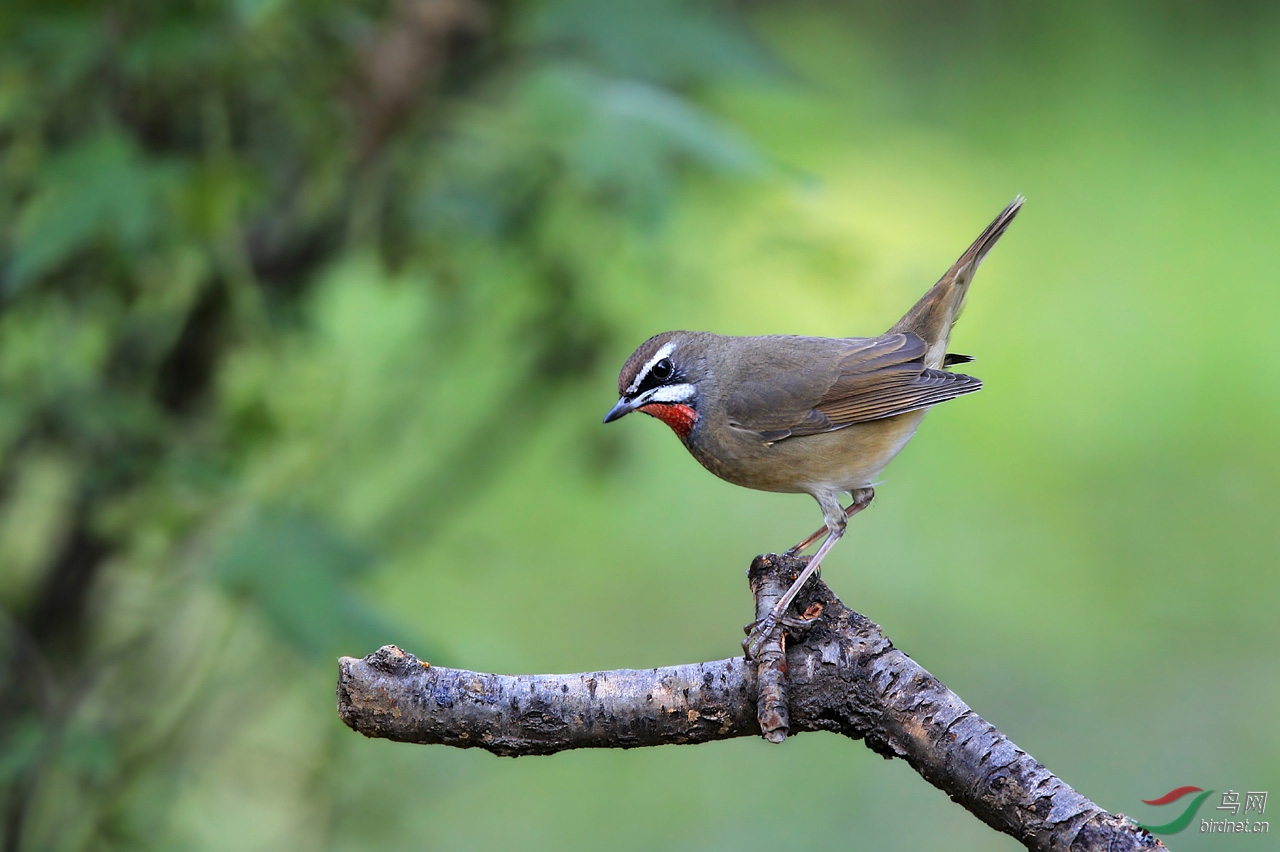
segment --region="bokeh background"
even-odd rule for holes
[[[1030,201],[980,273],[952,348],[975,355],[985,390],[932,413],[825,568],[827,582],[1011,738],[1099,804],[1157,824],[1175,815],[1139,803],[1182,785],[1280,794],[1280,578],[1280,342],[1280,12],[1274,4],[929,2],[913,4],[272,0],[10,0],[0,7],[0,794],[5,850],[712,849],[1016,849],[898,763],[834,735],[522,759],[361,739],[334,714],[335,659],[394,642],[436,663],[504,673],[649,667],[735,655],[752,605],[743,573],[754,554],[788,546],[820,521],[808,497],[745,492],[701,471],[661,424],[637,416],[604,428],[620,363],[649,334],[680,327],[735,333],[873,334],[889,327],[1017,191]],[[1272,836],[1200,836],[1193,828],[1167,841],[1176,849],[1275,849]]]

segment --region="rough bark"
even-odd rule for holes
[[[503,756],[549,754],[573,748],[614,748],[693,743],[757,734],[780,742],[788,732],[825,730],[862,740],[879,755],[904,759],[924,778],[991,827],[1012,836],[1032,850],[1129,850],[1165,848],[1155,837],[1122,815],[1109,813],[1071,788],[974,712],[963,701],[891,643],[876,624],[845,606],[815,577],[796,600],[807,622],[790,621],[788,641],[767,646],[759,664],[741,658],[639,671],[625,670],[559,675],[504,676],[436,667],[390,645],[363,659],[341,658],[338,684],[339,714],[345,723],[364,735],[408,742],[482,748]],[[804,558],[758,557],[750,573],[758,613],[766,611],[804,566]]]
[[[761,736],[770,742],[781,743],[789,733],[789,714],[787,688],[787,665],[785,647],[787,636],[786,631],[778,631],[765,641],[755,662],[757,720]],[[758,558],[747,573],[756,602],[756,621],[768,617],[789,587],[778,584],[779,573],[762,569],[768,563]]]

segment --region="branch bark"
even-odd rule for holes
[[[1120,814],[1111,814],[1074,790],[971,710],[958,696],[892,644],[875,623],[846,607],[819,578],[808,583],[795,604],[810,622],[792,621],[786,643],[766,648],[759,664],[740,658],[662,668],[555,675],[494,675],[434,666],[390,645],[363,659],[340,659],[337,706],[344,723],[364,735],[408,742],[482,748],[502,756],[549,754],[575,748],[614,748],[693,743],[757,734],[779,742],[789,732],[826,730],[864,741],[876,754],[904,759],[923,777],[992,828],[1013,836],[1031,850],[1132,850],[1165,848],[1155,837]],[[749,573],[759,612],[764,612],[805,565],[804,557],[758,556]]]

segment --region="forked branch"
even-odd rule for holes
[[[559,675],[507,676],[436,667],[390,645],[363,659],[341,658],[338,686],[339,714],[345,723],[363,735],[407,742],[481,748],[502,756],[544,755],[575,748],[618,748],[691,743],[762,734],[779,742],[790,732],[825,730],[862,740],[879,755],[904,759],[924,778],[991,827],[1012,836],[1032,850],[1128,850],[1165,848],[1155,837],[1123,816],[1109,813],[1071,788],[977,715],[963,701],[891,643],[876,624],[844,606],[821,580],[814,578],[798,597],[796,608],[812,620],[806,626],[791,622],[797,635],[762,651],[760,666],[740,658],[639,671],[627,670]],[[805,565],[804,558],[758,557],[749,571],[759,613],[767,610]]]

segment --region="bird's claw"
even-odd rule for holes
[[[758,659],[766,642],[770,640],[779,629],[785,629],[788,634],[795,636],[803,636],[808,630],[823,614],[822,604],[813,604],[800,616],[779,616],[771,612],[763,618],[745,626],[744,631],[748,634],[741,645],[749,659]]]
[[[807,631],[817,619],[816,618],[788,617],[784,617],[779,621],[787,631],[789,635],[800,635]]]
[[[763,618],[746,626],[747,638],[743,641],[742,646],[748,658],[754,660],[758,660],[766,643],[772,638],[779,629],[778,619],[775,614],[770,613]]]

